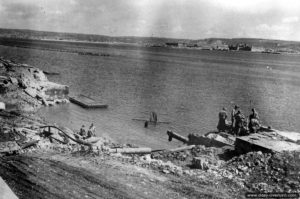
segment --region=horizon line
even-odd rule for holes
[[[266,40],[280,41],[293,42],[300,42],[300,40],[292,40],[274,39],[263,38],[251,37],[230,37],[232,38],[224,37],[211,37],[205,38],[199,39],[201,38],[196,39],[180,38],[168,37],[150,36],[111,36],[102,34],[88,33],[70,32],[63,32],[44,30],[40,30],[17,28],[4,28],[0,27],[0,29],[11,30],[22,30],[26,31],[45,32],[53,33],[72,34],[90,35],[99,36],[103,36],[111,38],[124,38],[128,37],[135,38],[150,38],[163,39],[182,40],[187,40],[194,41],[199,40],[218,39],[227,39],[231,40],[236,39],[247,39]]]

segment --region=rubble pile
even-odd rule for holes
[[[161,171],[166,174],[170,174],[168,173],[179,175],[183,175],[183,171],[182,167],[176,165],[169,161],[166,162],[161,160],[153,159],[152,159],[150,154],[146,154],[148,155],[141,156],[139,159],[139,161],[134,161],[134,162],[137,166],[141,166],[141,167],[157,169]]]
[[[184,167],[194,167],[191,165],[195,157],[200,158],[206,162],[206,164],[213,165],[219,165],[223,162],[219,158],[218,154],[222,153],[224,149],[220,148],[210,147],[206,147],[202,145],[196,145],[194,148],[186,150],[180,151],[175,152],[163,151],[152,153],[152,157],[153,159],[157,159],[165,161],[170,161],[177,165]]]
[[[246,154],[236,157],[227,162],[223,167],[234,175],[238,176],[245,179],[245,186],[252,191],[267,192],[300,192],[300,160],[299,153],[294,152],[278,153],[273,154],[269,153],[263,153],[259,151],[257,152],[250,152]]]
[[[67,86],[54,83],[49,81],[43,72],[39,69],[35,67],[24,64],[17,64],[10,60],[6,60],[0,57],[0,86],[1,100],[10,105],[10,107],[15,106],[14,108],[25,111],[28,110],[34,111],[34,109],[38,108],[42,104],[47,105],[53,105],[56,103],[64,103],[68,102],[67,97],[69,91]]]

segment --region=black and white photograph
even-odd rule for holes
[[[0,199],[195,199],[300,198],[300,0],[0,0]]]

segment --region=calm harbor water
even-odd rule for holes
[[[98,134],[108,136],[116,141],[123,143],[129,143],[156,148],[173,147],[181,144],[177,142],[168,143],[166,133],[167,129],[171,129],[183,135],[194,133],[202,134],[215,129],[218,121],[218,112],[223,107],[227,107],[229,113],[234,104],[239,104],[244,114],[248,116],[252,107],[256,108],[264,124],[281,130],[300,131],[299,119],[300,115],[300,56],[238,52],[204,51],[180,49],[148,48],[140,48],[131,46],[103,45],[86,45],[83,50],[110,54],[110,57],[94,56],[84,56],[71,53],[17,48],[0,46],[0,53],[3,57],[30,64],[45,70],[59,72],[61,75],[49,77],[50,80],[70,86],[71,94],[81,93],[92,96],[110,105],[107,110],[103,109],[87,110],[72,104],[43,108],[38,112],[41,116],[52,122],[69,127],[74,130],[79,129],[82,124],[88,126],[91,122],[95,123]],[[148,118],[150,110],[157,112],[159,120],[172,122],[168,124],[163,124],[145,129],[142,122],[131,120],[135,118]]]

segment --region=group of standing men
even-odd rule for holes
[[[247,121],[246,117],[243,115],[241,111],[239,106],[235,105],[231,113],[231,125],[227,120],[227,110],[228,109],[224,108],[219,112],[219,122],[217,127],[219,132],[224,131],[230,131],[234,133],[234,134],[238,136],[247,134],[248,132],[252,133],[256,133],[260,126],[259,121],[259,117],[257,111],[253,108],[252,107],[252,112],[249,116],[249,120]]]
[[[86,133],[85,126],[86,125],[82,125],[81,129],[80,127],[79,135],[83,137],[85,139],[95,136],[95,129],[96,131],[94,124],[92,123],[89,128],[87,132]]]

